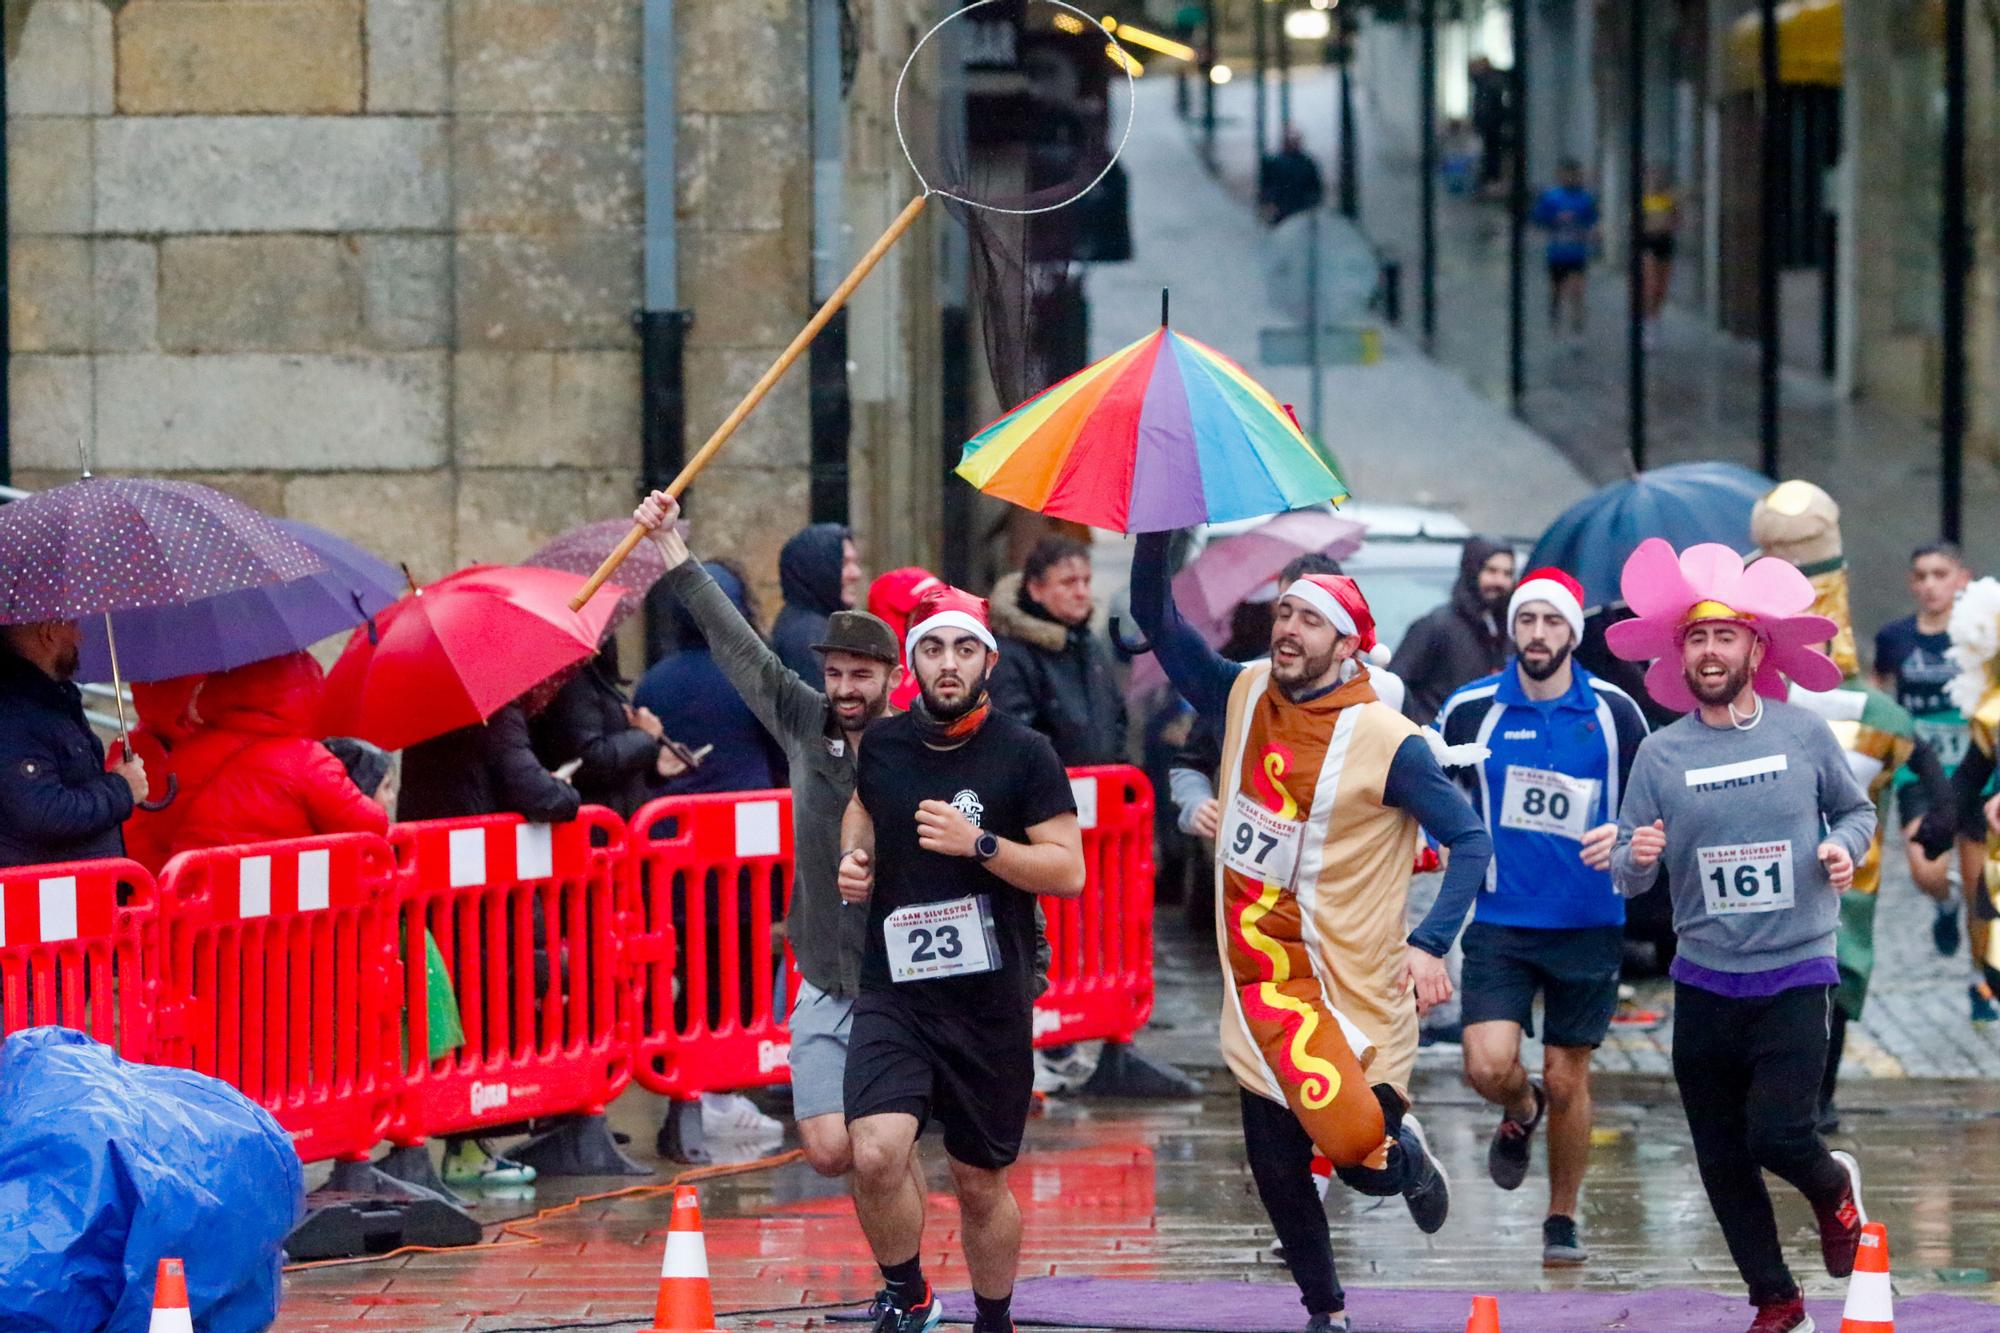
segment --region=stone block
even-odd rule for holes
[[[369,112],[440,112],[450,105],[449,40],[449,6],[446,0],[366,0],[366,105]]]
[[[782,601],[777,578],[778,556],[783,543],[808,522],[810,511],[810,477],[805,469],[773,469],[740,467],[731,462],[718,462],[703,471],[699,484],[690,491],[688,511],[695,543],[705,558],[723,557],[738,561],[755,589],[768,622]]]
[[[94,333],[94,351],[145,351],[157,348],[158,306],[158,250],[153,242],[113,238],[96,240],[94,278],[97,323]]]
[[[89,231],[92,223],[92,121],[83,118],[8,116],[9,224],[14,232],[73,234]]]
[[[443,229],[449,219],[448,149],[442,120],[405,117],[296,117],[234,118],[189,116],[157,118],[123,117],[97,122],[96,155],[97,227],[120,233],[178,233],[395,231]]]
[[[725,447],[733,464],[765,467],[806,467],[810,460],[810,380],[803,357],[779,381]],[[759,347],[689,346],[684,353],[688,446],[690,453],[720,424],[776,358],[782,344]]]
[[[452,7],[452,50],[457,110],[461,113],[500,112],[596,112],[636,115],[642,102],[640,63],[642,6],[629,0],[458,0]],[[683,14],[689,8],[730,7],[735,0],[726,5],[682,7]]]
[[[466,352],[457,357],[454,416],[457,462],[472,467],[620,468],[636,473],[640,460],[641,385],[637,353],[616,351],[562,352]]]
[[[595,519],[628,515],[633,507],[634,475],[629,471],[606,472],[540,468],[534,469],[464,469],[458,475],[456,518],[458,564],[518,562],[553,537],[570,528]]]
[[[791,111],[780,114],[685,114],[680,117],[680,152],[678,160],[678,206],[681,216],[704,229],[767,231],[810,227],[808,126],[804,115]]]
[[[812,314],[809,304],[810,238],[805,232],[718,232],[689,228],[680,237],[679,270],[684,304],[696,312],[697,321],[690,334],[691,343],[708,346],[785,346]]]
[[[117,10],[117,109],[131,115],[223,114],[334,114],[360,111],[363,76],[361,0],[179,0],[149,0]]]
[[[110,9],[98,0],[5,0],[8,111],[13,115],[105,115],[113,109],[112,17]]]
[[[640,301],[641,249],[637,233],[617,235],[573,234],[547,237],[483,236],[460,237],[456,247],[457,327],[462,348],[532,349],[545,348],[630,348],[637,344],[630,320]]]
[[[82,237],[24,236],[13,241],[9,256],[9,311],[12,349],[17,353],[80,351],[90,350],[92,316],[90,242]]]
[[[465,231],[531,232],[636,230],[643,225],[640,125],[629,117],[573,116],[463,116],[456,122],[456,224]]]
[[[70,355],[16,355],[9,360],[12,461],[22,469],[44,469],[72,480],[78,473],[80,444],[88,445],[91,439],[91,366],[89,357]]]
[[[727,3],[686,4],[677,8],[677,36],[680,52],[677,98],[683,112],[793,112],[807,103],[807,25],[802,8],[790,0],[731,0]]]
[[[450,241],[442,236],[363,236],[356,238],[362,286],[362,318],[368,344],[383,349],[446,347],[450,340]]]
[[[139,355],[98,357],[95,410],[98,461],[107,468],[262,469],[308,472],[354,469],[419,469],[442,465],[446,451],[448,392],[446,358],[442,354],[406,353],[389,355],[337,355],[217,354],[198,356]]]
[[[432,582],[458,567],[454,554],[454,485],[451,473],[441,470],[397,472],[353,472],[293,476],[285,480],[282,512],[288,517],[317,525],[364,547],[387,561],[407,563],[418,583]]]
[[[297,235],[169,237],[159,244],[159,341],[168,351],[314,351],[344,349],[352,344],[361,325],[361,284],[355,244],[350,238]]]

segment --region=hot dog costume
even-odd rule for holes
[[[1969,720],[1971,748],[1953,779],[1960,788],[1966,813],[1962,836],[1976,836],[1973,807],[1977,805],[1996,766],[1996,751],[2000,749],[2000,582],[1990,577],[1974,580],[1958,597],[1947,628],[1952,641],[1951,654],[1961,673],[1948,686],[1954,704]],[[2000,837],[1989,826],[1983,830],[1986,847],[1984,898],[1978,903],[1982,920],[2000,919]],[[1985,956],[1981,959],[1988,986],[2000,987],[2000,930],[1988,929]]]

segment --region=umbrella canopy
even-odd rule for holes
[[[1164,327],[1026,401],[968,442],[957,472],[980,490],[1046,515],[1122,532],[1167,531],[1195,524],[1255,517],[1346,498],[1348,492],[1327,454],[1302,431],[1288,410],[1232,360],[1199,342]]]
[[[1257,592],[1272,585],[1287,564],[1302,555],[1316,553],[1342,560],[1361,547],[1366,528],[1359,522],[1315,509],[1278,515],[1250,531],[1212,541],[1172,582],[1178,606],[1186,617],[1200,625],[1218,624],[1225,629],[1236,607]]]
[[[540,548],[523,563],[529,566],[558,570],[588,576],[594,572],[632,529],[631,519],[619,518],[594,522],[569,530]],[[617,580],[624,590],[604,631],[610,633],[640,609],[649,590],[666,572],[664,558],[652,541],[641,541],[618,567]]]
[[[79,619],[109,611],[182,604],[248,587],[295,579],[325,571],[320,557],[270,519],[221,492],[190,482],[89,477],[0,507],[0,624]]]
[[[1645,539],[1659,537],[1678,549],[1707,542],[1724,544],[1745,555],[1754,549],[1749,520],[1756,501],[1770,491],[1776,483],[1745,467],[1730,463],[1706,462],[1671,465],[1604,487],[1563,512],[1540,538],[1526,564],[1529,569],[1553,566],[1573,575],[1584,586],[1586,607],[1597,608],[1620,600],[1620,576],[1626,561]]]
[[[149,682],[220,671],[299,650],[349,629],[397,600],[406,587],[400,571],[348,541],[308,524],[278,518],[272,524],[318,556],[325,570],[281,583],[254,586],[180,605],[138,608],[111,614],[124,681]],[[111,681],[111,659],[103,616],[83,619],[80,680]]]
[[[390,750],[400,749],[486,719],[538,683],[594,654],[623,587],[611,584],[612,598],[593,598],[581,613],[569,611],[568,602],[585,583],[577,574],[537,568],[478,566],[459,571],[395,603],[355,634],[327,677],[325,728],[328,734],[353,735]]]

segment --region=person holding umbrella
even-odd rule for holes
[[[121,826],[150,792],[144,765],[131,755],[107,773],[103,746],[89,726],[74,679],[79,663],[81,636],[74,621],[55,620],[0,626],[0,866],[9,867],[124,856]]]

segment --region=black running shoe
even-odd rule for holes
[[[1520,1187],[1527,1175],[1531,1159],[1531,1138],[1546,1114],[1548,1096],[1540,1079],[1530,1078],[1530,1088],[1534,1098],[1535,1108],[1532,1118],[1526,1122],[1504,1117],[1497,1127],[1490,1142],[1487,1163],[1491,1180],[1502,1189],[1511,1191]]]
[[[1934,946],[1940,956],[1949,958],[1957,952],[1961,938],[1961,929],[1956,903],[1944,903],[1938,905],[1931,929]]]
[[[1562,1215],[1551,1215],[1545,1219],[1543,1226],[1544,1240],[1543,1267],[1562,1267],[1583,1265],[1590,1258],[1589,1251],[1581,1244],[1576,1223],[1572,1218]]]
[[[1422,1126],[1415,1116],[1405,1114],[1398,1140],[1403,1151],[1412,1155],[1416,1163],[1410,1184],[1405,1187],[1403,1194],[1413,1220],[1425,1234],[1435,1234],[1444,1224],[1448,1216],[1450,1200],[1449,1180],[1441,1166],[1430,1152]]]
[[[936,1328],[942,1318],[942,1309],[934,1291],[927,1289],[924,1300],[907,1309],[899,1308],[885,1292],[878,1296],[873,1333],[927,1333]]]
[[[1343,1313],[1321,1313],[1313,1315],[1305,1329],[1305,1333],[1352,1333],[1352,1326],[1347,1315]]]

